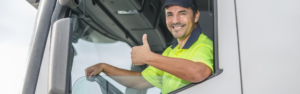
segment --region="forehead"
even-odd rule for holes
[[[187,8],[177,5],[168,5],[168,7],[167,5],[165,9],[167,13],[168,12],[177,12],[182,10],[191,11],[193,10],[190,8],[191,7]]]

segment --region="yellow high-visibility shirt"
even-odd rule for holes
[[[212,75],[213,73],[213,43],[207,36],[200,32],[202,31],[200,27],[201,26],[197,26],[195,30],[193,31],[185,45],[181,48],[180,49],[177,42],[176,42],[165,50],[162,55],[164,56],[176,58],[180,58],[190,60],[196,62],[203,63],[209,67],[212,71]],[[155,86],[161,89],[161,94],[166,94],[172,91],[187,85],[191,83],[191,82],[186,81],[179,78],[169,73],[163,71],[152,66],[147,67],[142,73],[143,77],[150,83]]]

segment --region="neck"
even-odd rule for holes
[[[190,36],[190,33],[187,37],[179,39],[177,39],[179,47],[180,48],[182,48],[185,44]]]
[[[188,36],[178,39],[177,39],[180,50],[185,44],[189,38],[193,30],[195,30],[196,26],[197,28],[197,23],[195,23],[195,24],[192,31],[189,32]]]

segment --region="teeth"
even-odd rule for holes
[[[174,27],[174,29],[179,29],[183,27],[181,27]]]

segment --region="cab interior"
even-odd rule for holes
[[[74,0],[78,7],[69,7],[67,10],[66,17],[69,17],[73,19],[73,35],[72,40],[74,52],[74,56],[73,65],[76,65],[77,59],[79,54],[77,50],[76,44],[79,40],[83,40],[88,42],[97,44],[98,43],[102,44],[109,43],[114,43],[118,41],[122,42],[126,44],[130,47],[142,45],[142,35],[147,34],[149,44],[151,51],[160,54],[176,40],[169,31],[166,26],[165,10],[161,7],[164,5],[165,0],[80,0]],[[214,42],[214,27],[214,17],[215,19],[214,13],[213,0],[196,0],[198,8],[200,12],[200,18],[198,22],[199,26],[202,28],[202,32],[207,36]],[[147,90],[138,90],[127,88],[125,94],[146,94]],[[129,69],[133,71],[137,71],[142,72],[148,65],[139,66],[135,66],[130,63],[130,67]],[[78,77],[72,77],[71,78],[74,82]],[[83,70],[79,68],[78,70]]]

